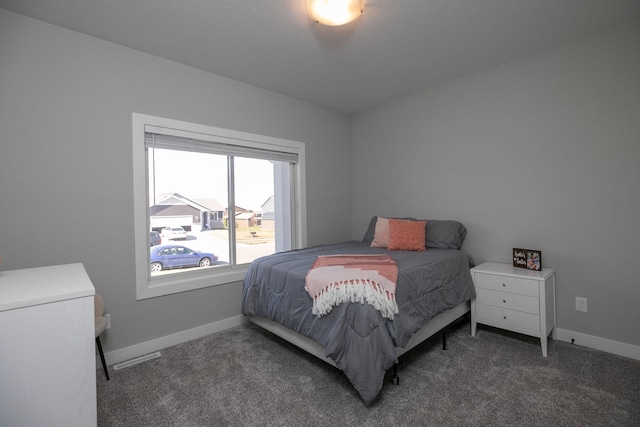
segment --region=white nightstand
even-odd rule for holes
[[[547,338],[549,334],[556,326],[555,303],[555,274],[554,269],[544,268],[540,271],[529,270],[506,264],[488,262],[472,268],[471,272],[476,292],[476,297],[471,304],[471,335],[476,336],[477,323],[484,324],[540,338],[543,356],[547,357]]]

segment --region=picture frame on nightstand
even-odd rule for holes
[[[516,267],[523,268],[536,271],[542,271],[542,258],[540,250],[536,250],[517,248],[513,248],[513,266]]]

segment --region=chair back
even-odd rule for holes
[[[94,308],[95,312],[94,315],[97,316],[103,316],[104,314],[104,301],[102,297],[97,292],[94,296]]]

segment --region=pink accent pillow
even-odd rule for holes
[[[425,242],[426,221],[411,221],[405,220],[389,219],[389,239],[388,250],[426,251]]]
[[[389,219],[378,217],[375,228],[374,238],[369,247],[374,247],[387,248],[389,244],[390,231],[389,226]]]

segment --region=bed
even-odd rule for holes
[[[373,217],[362,241],[351,241],[278,253],[257,259],[250,265],[243,283],[242,313],[253,322],[343,371],[367,406],[376,398],[382,388],[386,372],[397,364],[399,356],[439,331],[469,311],[469,301],[476,296],[469,270],[473,265],[471,257],[460,248],[466,234],[465,226],[456,221],[427,220],[422,229],[422,250],[391,247],[381,225],[388,221],[395,225],[396,219]],[[338,303],[322,315],[314,314],[314,301],[306,287],[307,276],[320,258],[334,256],[364,256],[389,256],[397,267],[397,286],[395,290],[396,314],[387,316],[370,304],[355,302]],[[402,218],[402,223],[421,222],[411,218]]]

